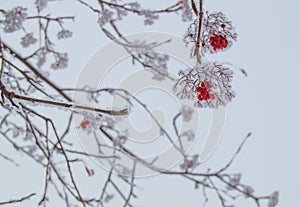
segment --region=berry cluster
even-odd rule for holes
[[[221,50],[227,48],[228,44],[228,42],[226,36],[216,34],[216,35],[211,36],[210,39],[210,44],[214,51]]]
[[[202,51],[204,53],[215,53],[220,51],[224,51],[232,46],[233,42],[237,40],[237,35],[231,21],[227,19],[227,17],[221,12],[217,12],[213,13],[207,13],[203,22],[203,31],[201,35]]]
[[[211,85],[208,83],[204,81],[197,87],[196,88],[196,92],[198,92],[199,93],[198,98],[200,101],[205,100],[210,100],[215,98],[215,95],[209,92],[211,92]]]
[[[217,62],[203,61],[202,63],[195,66],[191,68],[187,68],[186,70],[180,71],[178,80],[173,89],[175,94],[178,98],[183,99],[195,101],[195,106],[202,108],[208,107],[211,108],[217,108],[221,106],[226,106],[235,96],[232,85],[233,71],[228,68]]]

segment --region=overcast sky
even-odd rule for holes
[[[230,62],[243,68],[248,72],[249,76],[245,78],[238,72],[235,77],[234,86],[237,96],[227,108],[227,117],[224,132],[218,147],[212,157],[203,166],[204,170],[206,165],[212,168],[220,166],[228,160],[246,134],[251,131],[253,135],[232,167],[231,172],[242,172],[244,182],[252,185],[258,194],[268,194],[276,190],[280,190],[280,201],[278,206],[295,206],[299,203],[298,198],[300,181],[299,124],[300,113],[298,108],[300,103],[299,91],[300,60],[299,55],[300,39],[299,14],[300,1],[292,0],[281,1],[277,0],[228,0],[224,1],[210,0],[205,3],[207,9],[214,11],[222,11],[234,22],[238,35],[238,40],[229,51],[209,58]],[[72,40],[56,45],[63,50],[70,51],[70,67],[60,73],[56,72],[51,76],[56,81],[71,86],[75,83],[77,76],[89,57],[102,46],[110,41],[102,34],[96,23],[96,17],[87,10],[81,8],[78,4],[65,8],[57,7],[60,2],[56,2],[48,9],[57,13],[66,13],[76,15],[76,22],[67,25],[74,33]],[[155,176],[153,177],[140,179],[139,184],[142,188],[139,192],[138,205],[143,207],[164,206],[171,206],[178,207],[183,206],[196,207],[200,205],[202,193],[194,189],[192,184],[178,177]],[[43,177],[38,175],[44,172],[40,170],[31,170],[35,164],[25,158],[20,171],[29,178],[25,180],[18,175],[18,169],[0,158],[1,173],[0,180],[0,200],[18,195],[23,195],[27,192],[42,191]],[[157,31],[180,35],[184,34],[187,24],[181,22],[179,17],[175,15],[165,15],[151,27],[144,27],[141,19],[134,17],[129,17],[119,25],[124,34],[146,31]],[[139,3],[155,8],[163,7],[160,1],[143,0]],[[0,8],[10,8],[17,4],[21,1],[1,0]],[[18,190],[15,185],[10,185],[11,182],[21,182],[22,193],[13,194]],[[8,40],[12,45],[20,41],[12,34]],[[250,207],[252,203],[245,203],[241,202],[241,206]],[[30,1],[22,1],[26,6]],[[168,0],[165,6],[174,1]],[[99,166],[99,174],[102,170]],[[23,204],[19,206],[27,206]]]

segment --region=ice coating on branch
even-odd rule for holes
[[[11,33],[21,29],[23,25],[23,23],[26,19],[28,14],[27,13],[27,8],[22,7],[18,6],[9,11],[4,14],[5,18],[5,20],[1,22],[4,26],[3,30],[7,33]]]
[[[213,108],[217,108],[221,106],[225,106],[235,97],[235,93],[232,89],[231,83],[233,78],[233,73],[230,69],[223,66],[223,65],[216,62],[205,62],[194,67],[186,70],[179,73],[179,79],[175,85],[173,89],[175,94],[181,99],[187,99],[195,101],[195,106],[202,108],[206,107]]]
[[[35,44],[37,41],[37,40],[38,39],[34,38],[33,33],[28,33],[23,37],[21,38],[21,42],[20,44],[25,48],[27,48],[31,45]]]

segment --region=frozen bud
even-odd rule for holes
[[[57,38],[59,39],[63,39],[70,38],[71,37],[73,33],[71,31],[63,29],[64,30],[59,31],[57,34]]]
[[[115,122],[113,118],[106,116],[105,115],[101,121],[101,125],[112,128],[115,124]]]
[[[109,21],[113,20],[113,15],[115,14],[111,11],[107,9],[104,9],[101,13],[99,19],[98,18],[98,22],[100,26],[101,27],[105,25],[105,24],[111,22]]]
[[[56,63],[55,61],[52,65],[51,63],[51,68],[56,69],[63,69],[67,68],[68,64],[68,55],[67,53],[63,53],[61,54],[57,54],[56,59]]]
[[[37,40],[38,39],[34,38],[33,33],[28,33],[23,37],[21,38],[21,42],[20,44],[25,48],[27,48],[31,45],[35,44],[37,41]]]
[[[34,145],[28,147],[28,152],[29,154],[33,154],[35,151],[36,153],[37,147]]]
[[[194,114],[194,109],[192,107],[185,105],[182,107],[181,113],[183,120],[183,121],[187,122],[191,120],[192,118],[193,112]]]
[[[199,157],[199,155],[195,155],[190,158],[185,158],[184,162],[180,165],[180,167],[181,169],[186,171],[191,170],[192,170],[197,166],[199,165],[198,159]]]
[[[141,6],[140,3],[136,2],[132,2],[127,4],[131,9],[136,10],[140,10]]]
[[[182,19],[184,22],[187,21],[191,21],[193,19],[193,15],[191,7],[189,4],[189,0],[180,0],[179,2],[182,6]]]
[[[229,183],[228,190],[231,190],[233,186],[234,187],[235,187],[240,184],[241,176],[241,175],[239,172],[238,174],[234,174],[230,175],[229,179]]]
[[[127,167],[123,166],[122,169],[122,174],[125,175],[130,175],[132,172],[132,170]]]
[[[274,192],[269,196],[269,200],[268,207],[274,207],[278,204],[279,198],[279,193],[280,192],[276,191]]]
[[[36,55],[37,59],[37,66],[40,67],[41,67],[45,64],[46,60],[47,50],[44,48],[42,48],[42,49],[38,51]]]
[[[244,185],[242,186],[243,190],[243,191],[245,195],[245,197],[247,197],[251,196],[254,192],[254,189],[250,186]]]
[[[121,146],[125,144],[127,140],[127,137],[120,135],[121,136],[117,136],[117,137],[113,139],[113,142],[115,146]]]
[[[27,8],[24,8],[19,6],[17,7],[16,7],[4,14],[5,18],[5,19],[3,23],[4,25],[4,32],[9,33],[15,32],[16,31],[22,28],[22,25],[25,20],[26,20],[27,16],[27,11],[26,13]]]
[[[145,17],[144,24],[146,25],[150,25],[154,24],[154,20],[156,20],[160,17],[157,14],[150,10],[144,10],[140,12],[141,15]]]
[[[193,130],[186,130],[188,131],[184,131],[180,136],[181,137],[186,137],[188,141],[193,141],[195,137],[195,134]]]
[[[41,155],[36,155],[35,157],[38,162],[42,162],[43,161],[45,157]]]
[[[39,11],[41,11],[45,8],[46,8],[48,4],[48,0],[36,0],[35,3],[35,4]]]
[[[107,203],[111,201],[114,197],[114,195],[112,194],[107,194],[104,199],[104,202]]]
[[[122,18],[128,15],[128,11],[123,9],[124,8],[120,8],[116,7],[115,10],[116,8],[117,16],[118,18],[116,19],[121,20],[124,19]]]
[[[24,138],[24,141],[28,141],[33,139],[33,134],[30,132],[28,131],[27,130]]]
[[[16,138],[20,135],[21,132],[20,131],[18,128],[14,128],[13,131],[13,137]]]

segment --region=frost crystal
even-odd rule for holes
[[[127,4],[131,9],[136,10],[140,10],[141,6],[140,3],[136,2],[132,2]]]
[[[23,37],[21,38],[21,42],[20,44],[25,48],[27,48],[31,45],[36,43],[38,41],[36,40],[38,39],[34,38],[33,33],[28,33]]]
[[[104,202],[107,203],[111,201],[114,197],[114,195],[112,194],[107,194],[104,199]]]
[[[46,8],[48,4],[48,0],[36,0],[35,3],[35,4],[39,11],[41,11],[45,8]]]
[[[118,147],[124,145],[126,142],[127,141],[127,137],[120,135],[115,138],[113,140],[114,145]]]
[[[191,21],[193,19],[193,15],[192,10],[189,4],[189,0],[181,0],[180,2],[182,5],[182,20],[185,21]]]
[[[150,10],[144,10],[140,12],[140,15],[145,16],[144,24],[146,25],[150,25],[154,24],[154,20],[156,20],[160,17],[152,11]]]
[[[16,7],[6,13],[5,14],[5,20],[3,21],[4,27],[4,32],[9,33],[15,32],[16,31],[22,28],[22,25],[25,20],[26,20],[27,14],[26,12],[27,8],[24,8],[19,6],[17,7]]]
[[[117,16],[118,18],[116,19],[121,20],[124,19],[122,18],[128,15],[128,11],[127,11],[122,8],[120,8],[116,7],[115,10],[116,8]]]
[[[234,174],[229,177],[229,182],[230,186],[226,187],[229,189],[227,190],[232,190],[232,187],[235,187],[240,184],[241,176],[241,175],[239,172],[238,174]]]
[[[191,120],[192,118],[193,112],[194,114],[194,109],[192,107],[185,105],[182,107],[181,114],[184,122],[187,122]]]
[[[195,134],[193,130],[186,130],[188,131],[184,131],[180,136],[181,137],[186,137],[188,141],[193,141],[195,137]]]
[[[57,38],[59,39],[63,39],[70,38],[71,37],[73,33],[71,31],[63,29],[64,30],[59,31],[57,34]]]
[[[68,55],[67,53],[63,53],[61,54],[57,54],[56,61],[55,63],[51,64],[51,68],[56,69],[63,69],[67,68],[68,64]]]
[[[251,196],[254,192],[254,190],[251,186],[243,185],[242,187],[245,194],[245,197],[247,197]]]
[[[185,71],[181,71],[179,74],[180,77],[174,87],[174,92],[178,97],[182,99],[186,99],[195,100],[195,105],[202,108],[207,107],[213,108],[217,108],[221,106],[225,106],[236,96],[232,88],[231,84],[233,76],[233,72],[228,68],[223,67],[222,65],[215,62],[205,62],[207,63],[198,64],[193,68]]]
[[[107,9],[104,9],[101,14],[101,15],[98,20],[98,22],[100,26],[100,27],[104,26],[104,25],[114,19],[113,18],[114,13],[111,11]]]
[[[269,196],[269,200],[268,207],[275,207],[278,203],[279,197],[278,199],[279,195],[279,193],[280,192],[276,191]]]
[[[37,55],[37,61],[38,59],[37,64],[37,65],[39,68],[43,66],[45,64],[46,60],[47,50],[44,48],[42,48],[42,49],[38,51],[36,55]]]
[[[32,155],[33,155],[34,151],[35,153],[37,149],[38,148],[34,145],[30,146],[28,146],[28,151],[27,152]]]
[[[114,119],[108,116],[105,116],[102,118],[101,125],[111,128],[113,128],[115,124],[115,123]]]
[[[195,155],[191,158],[185,158],[184,162],[180,165],[180,168],[184,170],[194,169],[195,167],[199,165],[198,159],[199,157],[199,155]]]

